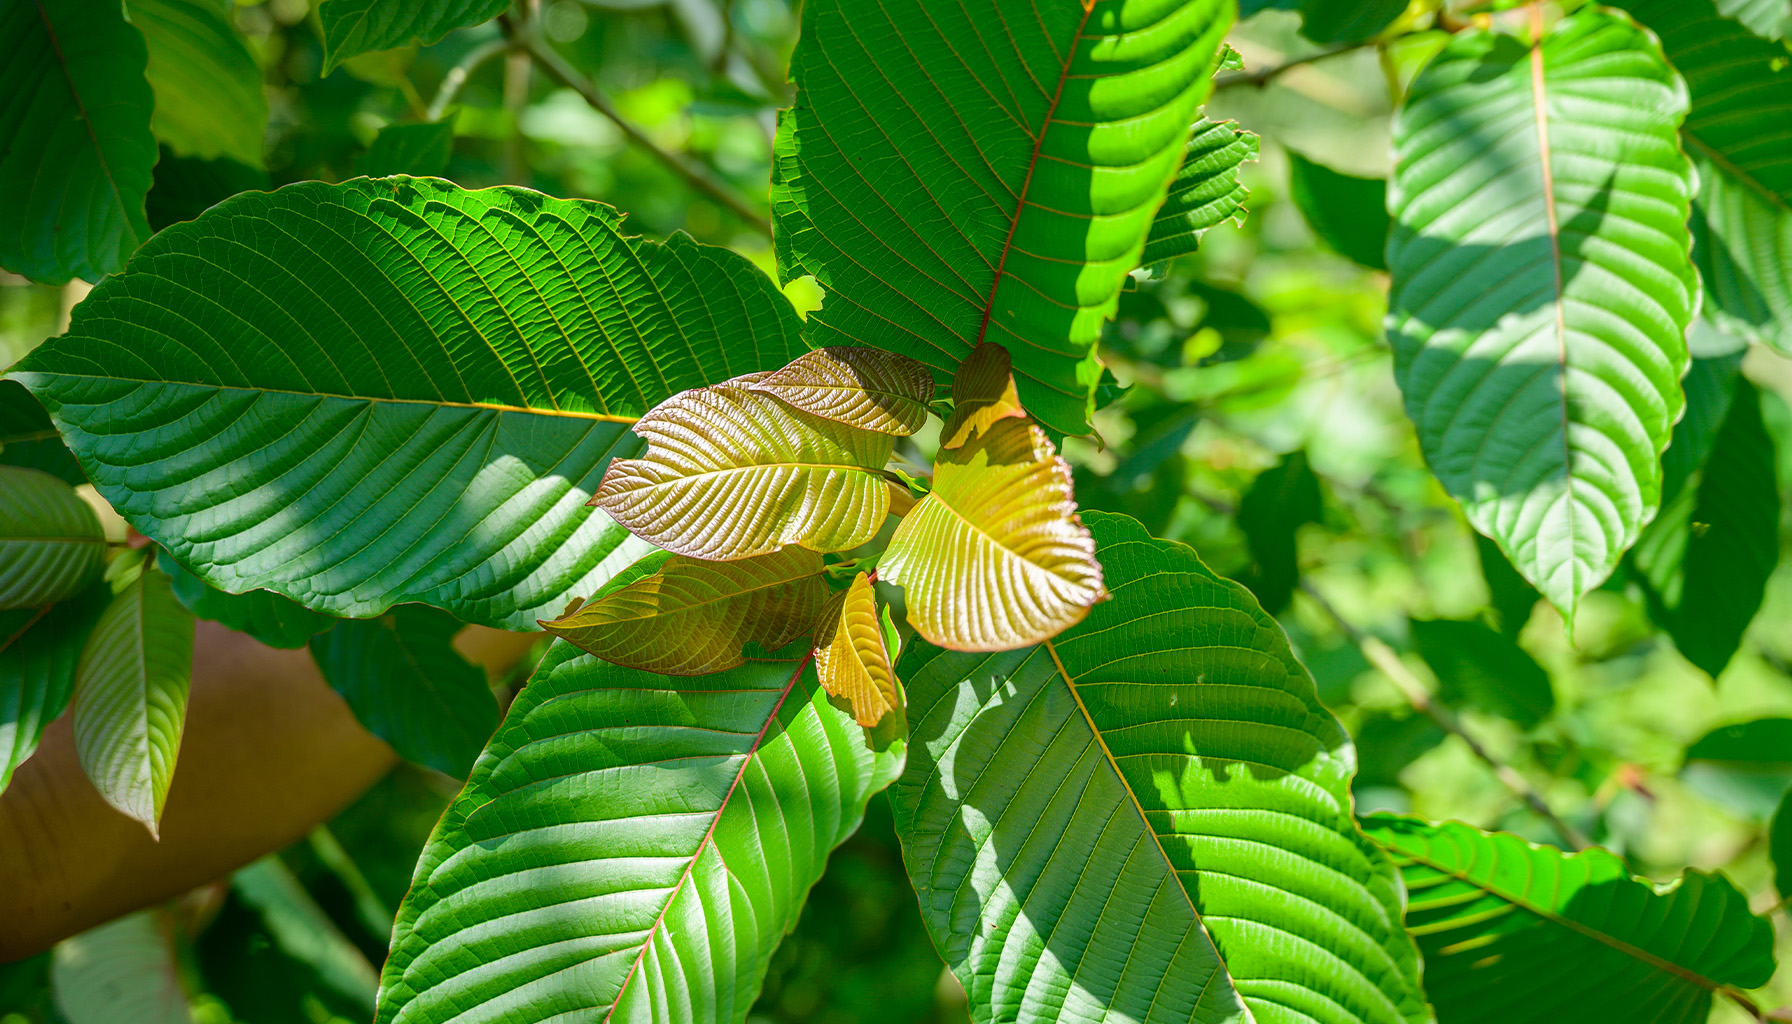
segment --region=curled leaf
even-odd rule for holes
[[[650,444],[643,458],[613,461],[591,501],[634,534],[675,553],[711,560],[731,560],[763,555],[793,543],[820,552],[849,549],[870,540],[884,522],[890,493],[881,469],[893,450],[894,436],[854,428],[795,409],[775,397],[750,388],[752,380],[681,392],[645,414],[633,429]]]
[[[950,449],[960,447],[974,436],[987,432],[1002,419],[1027,416],[1019,398],[1011,369],[1011,358],[1006,349],[997,344],[986,342],[979,345],[958,369],[954,379],[953,396],[954,410],[941,435],[941,447]]]
[[[890,651],[886,648],[870,578],[863,571],[857,575],[848,589],[833,596],[826,604],[814,633],[817,671],[820,684],[828,694],[848,700],[857,723],[870,729],[899,703]]]
[[[672,675],[703,675],[743,665],[742,647],[751,640],[770,650],[781,648],[813,627],[826,599],[822,559],[815,552],[794,547],[757,557],[717,563],[672,555],[657,573],[637,579],[595,598],[561,619],[540,623],[547,631],[596,656],[625,667]]]
[[[905,588],[909,619],[922,636],[937,646],[960,651],[1000,651],[1039,642],[1080,621],[1105,592],[1092,538],[1076,514],[1070,466],[1056,454],[1041,428],[1027,420],[1002,419],[970,445],[941,452],[932,491],[902,520],[879,566],[882,577]]]
[[[893,435],[911,435],[924,424],[933,391],[932,373],[926,366],[905,356],[868,347],[844,346],[812,350],[752,384],[752,390],[772,395],[805,412],[854,427]]]

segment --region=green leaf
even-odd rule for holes
[[[101,573],[106,548],[104,531],[94,510],[66,483],[42,471],[0,465],[0,609],[34,608],[48,605],[76,594]]]
[[[137,1024],[193,1024],[194,1018],[189,996],[181,980],[173,921],[167,910],[157,908],[129,914],[58,943],[52,954],[50,973],[57,1009],[68,1024],[116,1024],[125,1020]]]
[[[1230,220],[1242,220],[1249,191],[1237,180],[1242,163],[1258,159],[1259,139],[1256,134],[1239,129],[1236,121],[1215,122],[1202,117],[1196,121],[1181,167],[1151,225],[1141,261],[1142,265],[1151,266],[1197,250],[1204,231]]]
[[[1740,648],[1749,625],[1760,608],[1780,553],[1779,530],[1781,512],[1774,443],[1763,422],[1759,393],[1746,378],[1735,379],[1734,395],[1705,463],[1642,533],[1632,556],[1653,619],[1670,633],[1683,656],[1716,679]]]
[[[1775,887],[1783,899],[1792,896],[1792,787],[1783,794],[1769,826],[1769,852],[1774,871]]]
[[[1412,619],[1411,628],[1415,648],[1437,677],[1441,701],[1453,707],[1470,707],[1507,718],[1525,729],[1535,728],[1553,713],[1556,699],[1548,673],[1526,652],[1511,639],[1478,621]]]
[[[426,45],[435,43],[454,29],[487,21],[507,9],[507,0],[325,0],[318,9],[325,47],[324,72],[328,73],[344,60],[366,52],[396,48],[417,40]]]
[[[155,100],[142,73],[148,59],[142,35],[125,20],[122,5],[84,0],[40,0],[8,4],[0,12],[0,52],[7,55],[0,72],[0,194],[9,197],[0,207],[0,266],[37,281],[59,284],[77,276],[91,281],[118,270],[149,233],[143,209],[158,151],[149,125]]]
[[[368,1015],[374,1011],[378,976],[364,954],[344,935],[277,855],[269,855],[231,874],[231,887],[260,915],[271,937],[285,954],[315,971],[320,981],[335,994],[355,1004]]]
[[[1478,533],[1475,537],[1482,575],[1490,594],[1490,605],[1495,625],[1505,636],[1516,637],[1530,620],[1540,595],[1534,587],[1517,572],[1495,542]]]
[[[926,366],[900,355],[866,347],[817,348],[749,386],[751,390],[771,394],[798,410],[854,427],[902,436],[911,435],[924,424],[934,385]]]
[[[372,620],[346,620],[310,639],[309,646],[323,676],[344,699],[366,730],[387,741],[402,758],[464,779],[498,723],[499,710],[482,668],[467,661],[451,644],[461,624],[447,613],[419,605],[402,605]]]
[[[84,642],[111,597],[110,588],[98,581],[77,597],[44,609],[22,609],[0,612],[0,793],[8,787],[14,770],[35,752],[45,727],[66,709],[72,694],[77,663]]]
[[[1066,434],[1085,434],[1102,368],[1094,350],[1128,272],[1138,266],[1147,234],[1190,136],[1232,8],[1221,0],[1097,0],[1089,5],[1053,3],[1020,17],[993,0],[868,5],[839,0],[805,3],[801,37],[790,66],[797,99],[781,118],[773,170],[772,195],[780,272],[786,280],[812,273],[827,292],[826,305],[806,321],[815,345],[870,344],[919,359],[944,383],[979,342],[997,342],[1013,353],[1021,400],[1046,426]]]
[[[1315,42],[1326,44],[1357,44],[1373,38],[1395,22],[1408,8],[1407,0],[1301,0],[1299,7],[1302,14],[1301,34]]]
[[[1686,412],[1675,425],[1668,448],[1663,454],[1662,504],[1665,510],[1706,463],[1734,399],[1738,377],[1748,346],[1742,339],[1717,329],[1703,317],[1695,321],[1687,336],[1692,361],[1682,386],[1686,399]]]
[[[1681,773],[1688,785],[1701,795],[1747,817],[1763,819],[1773,812],[1783,793],[1792,783],[1792,718],[1765,718],[1717,727],[1686,748]]]
[[[647,549],[585,504],[611,457],[641,450],[626,425],[674,392],[740,373],[779,367],[800,350],[799,322],[786,298],[741,256],[676,235],[664,244],[625,236],[611,207],[515,189],[463,190],[440,180],[402,178],[291,185],[273,194],[245,193],[155,237],[125,273],[106,280],[76,308],[70,332],[37,348],[14,373],[42,399],[104,497],[206,583],[231,593],[267,588],[332,616],[371,617],[400,602],[435,603],[465,621],[522,629],[594,589]]]
[[[401,910],[383,976],[377,1023],[534,1024],[580,1017],[613,1022],[745,1020],[778,940],[791,928],[830,851],[857,828],[868,799],[901,769],[901,743],[874,752],[850,717],[833,706],[817,684],[805,644],[702,679],[663,677],[610,665],[558,643],[517,698],[465,788],[434,831]]]
[[[286,597],[264,590],[256,590],[241,594],[230,594],[208,586],[181,566],[165,550],[158,553],[157,565],[169,577],[176,599],[198,618],[217,622],[230,629],[247,634],[267,646],[283,649],[302,649],[312,637],[331,628],[338,620],[309,610]]]
[[[165,148],[155,169],[154,182],[145,203],[151,229],[158,232],[172,224],[194,219],[211,207],[241,192],[253,190],[266,191],[271,187],[266,171],[225,159],[206,160],[175,156]]]
[[[1153,539],[1126,517],[1088,514],[1113,597],[1048,644],[994,655],[955,654],[916,641],[897,667],[907,687],[913,747],[907,772],[891,793],[907,864],[936,945],[968,992],[975,1020],[1024,1022],[1065,1020],[1308,1021],[1314,1024],[1375,1024],[1425,1019],[1413,946],[1399,926],[1400,895],[1393,868],[1353,825],[1348,784],[1353,759],[1347,736],[1323,706],[1277,625],[1240,586],[1214,576],[1185,545]]]
[[[61,440],[51,420],[36,399],[17,382],[0,379],[0,465],[40,470],[76,486],[87,482],[78,464]]]
[[[1311,470],[1305,450],[1296,450],[1257,477],[1240,500],[1236,521],[1248,541],[1253,560],[1250,572],[1242,581],[1270,614],[1278,614],[1287,607],[1300,577],[1297,540],[1300,526],[1321,521],[1323,509],[1319,479]]]
[[[192,673],[194,618],[174,597],[168,578],[149,564],[106,607],[84,645],[77,669],[71,707],[76,754],[84,771],[106,803],[145,825],[156,838],[183,731]]]
[[[1091,606],[1104,597],[1101,568],[1088,530],[1077,516],[1069,464],[1056,454],[1043,429],[1026,420],[1008,418],[965,446],[940,451],[932,490],[902,519],[879,562],[880,578],[904,588],[909,622],[929,642],[958,651],[997,651],[1034,644],[1082,620]]]
[[[1738,20],[1756,34],[1771,39],[1784,39],[1792,36],[1792,0],[1716,0],[1717,10],[1726,17]]]
[[[1456,35],[1416,79],[1395,123],[1396,168],[1388,199],[1395,226],[1387,249],[1392,278],[1388,329],[1409,414],[1434,472],[1477,529],[1498,541],[1516,568],[1571,619],[1579,598],[1606,578],[1658,505],[1661,454],[1681,409],[1680,378],[1688,362],[1684,336],[1698,295],[1686,230],[1691,175],[1674,130],[1686,107],[1684,89],[1643,30],[1621,14],[1591,7],[1558,22],[1535,50],[1508,36],[1473,30]]]
[[[263,163],[263,135],[268,116],[260,66],[232,25],[227,8],[209,0],[125,0],[129,19],[142,33],[148,50],[147,78],[154,92],[154,112],[150,123],[156,138],[181,155],[208,159],[222,157],[259,169]]]
[[[827,598],[822,559],[816,552],[791,546],[767,555],[727,562],[712,562],[678,556],[667,557],[657,572],[607,590],[559,620],[541,623],[546,630],[605,660],[631,668],[674,675],[705,675],[743,665],[743,648],[749,641],[774,650],[811,631]]]
[[[1724,877],[1690,870],[1665,889],[1630,876],[1619,857],[1598,848],[1571,855],[1503,833],[1488,834],[1461,824],[1434,825],[1407,818],[1377,815],[1365,819],[1364,829],[1399,861],[1408,894],[1406,922],[1425,958],[1425,988],[1441,1024],[1535,1020],[1651,1021],[1657,1024],[1703,1024],[1710,1014],[1713,989],[1726,985],[1749,989],[1765,983],[1773,972],[1773,930],[1767,921],[1750,913],[1746,897]]]
[[[1681,134],[1697,169],[1700,187],[1694,216],[1695,258],[1708,293],[1705,310],[1719,325],[1792,354],[1792,136],[1783,130],[1792,102],[1792,72],[1786,47],[1758,37],[1740,24],[1721,16],[1710,0],[1634,0],[1624,6],[1659,36],[1665,54],[1684,78],[1692,100]]]
[[[1359,177],[1337,172],[1290,150],[1290,190],[1295,204],[1317,236],[1329,247],[1360,265],[1371,269],[1386,270],[1385,247],[1391,224],[1386,205],[1387,183],[1385,179]]]
[[[634,433],[647,441],[649,450],[640,458],[613,461],[591,502],[637,536],[663,548],[695,558],[734,559],[766,554],[793,543],[820,552],[847,550],[869,541],[880,530],[889,509],[889,485],[880,471],[892,454],[895,438],[803,412],[751,387],[760,375],[681,393],[655,407],[634,425]]]
[[[857,574],[848,588],[829,599],[813,632],[817,677],[825,693],[846,700],[857,723],[865,728],[875,727],[890,712],[902,706],[892,662],[892,647],[887,645],[870,578],[863,572]]]
[[[454,136],[454,122],[451,117],[439,121],[388,125],[380,130],[366,153],[360,155],[355,162],[355,173],[374,177],[401,174],[428,176],[440,175],[446,168],[452,152]]]

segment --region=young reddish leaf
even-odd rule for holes
[[[742,647],[751,640],[771,651],[782,647],[814,627],[827,596],[820,555],[801,548],[789,548],[763,556],[722,563],[672,556],[657,573],[636,580],[600,596],[558,620],[540,622],[546,630],[599,657],[622,666],[671,675],[703,675],[743,665]]]
[[[861,429],[904,436],[912,434],[924,424],[933,391],[932,374],[925,365],[901,355],[867,347],[840,346],[812,350],[750,385],[752,390],[773,395],[799,410]]]
[[[828,600],[814,633],[816,665],[820,684],[828,694],[846,699],[859,726],[873,727],[899,703],[890,650],[886,648],[870,578],[861,571],[847,589]]]
[[[941,435],[941,447],[950,449],[960,447],[974,436],[988,432],[999,421],[1006,418],[1023,417],[1027,414],[1019,399],[1011,369],[1011,357],[1003,346],[987,342],[979,345],[959,368],[955,376],[953,392],[954,410]]]
[[[677,394],[643,416],[633,429],[650,444],[642,459],[613,461],[591,501],[634,534],[678,554],[712,560],[732,560],[766,554],[793,543],[820,552],[849,549],[870,540],[885,521],[890,491],[880,471],[894,448],[894,436],[858,429],[792,408],[771,395],[750,389],[758,374]]]
[[[923,637],[937,646],[960,651],[999,651],[1037,643],[1080,621],[1105,593],[1091,535],[1076,514],[1070,466],[1056,453],[1041,428],[1027,420],[1003,419],[968,446],[941,452],[932,492],[907,515],[894,534],[878,569],[882,577],[905,588],[909,619]]]

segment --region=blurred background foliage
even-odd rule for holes
[[[1436,6],[1419,0],[1386,31],[1393,43],[1342,50],[1308,40],[1295,11],[1265,10],[1232,35],[1247,70],[1224,77],[1207,114],[1262,135],[1260,160],[1244,167],[1248,216],[1208,232],[1198,252],[1134,282],[1107,334],[1106,353],[1118,385],[1096,419],[1100,437],[1068,441],[1082,505],[1131,513],[1157,533],[1192,544],[1216,571],[1245,581],[1280,619],[1359,747],[1358,810],[1394,809],[1563,844],[1562,828],[1536,813],[1462,735],[1535,788],[1571,830],[1626,857],[1635,873],[1666,879],[1686,866],[1725,870],[1775,922],[1782,959],[1792,952],[1769,844],[1770,825],[1792,772],[1792,558],[1782,557],[1740,648],[1714,678],[1678,651],[1633,559],[1585,603],[1572,632],[1474,532],[1426,468],[1400,400],[1382,327],[1387,282],[1379,264],[1392,95],[1441,44],[1445,33],[1423,30]],[[149,202],[154,227],[189,218],[238,190],[370,173],[440,174],[470,188],[507,183],[615,204],[643,234],[686,231],[772,267],[769,238],[636,142],[575,89],[505,54],[496,24],[456,31],[435,45],[365,55],[325,76],[317,16],[306,0],[240,3],[230,12],[262,71],[269,113],[264,168],[164,151]],[[304,842],[168,906],[116,921],[22,964],[0,965],[0,1023],[156,1021],[156,993],[186,1003],[204,1024],[320,1024],[367,1019],[390,924],[427,833],[459,782],[406,764]],[[786,0],[548,0],[537,13],[557,54],[649,142],[723,182],[764,223],[771,145],[798,14]],[[887,803],[878,796],[860,833],[835,853],[795,932],[776,953],[755,1021],[916,1024],[967,1020],[963,997],[931,948],[905,877]],[[59,331],[85,285],[56,289],[0,274],[0,366]],[[1753,345],[1740,362],[1775,444],[1780,495],[1792,484],[1792,361]],[[1792,1004],[1792,985],[1782,980],[1758,997],[1763,1006]],[[787,289],[802,309],[823,301],[806,278]],[[1792,500],[1781,499],[1780,551],[1792,544]],[[526,676],[526,667],[492,683],[502,702]]]

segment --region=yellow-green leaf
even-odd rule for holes
[[[969,445],[940,452],[932,491],[907,515],[894,534],[878,569],[882,577],[905,588],[909,620],[928,642],[954,651],[998,651],[1040,642],[1079,622],[1105,594],[1092,538],[1076,514],[1070,466],[1057,455],[1042,429],[1028,420],[1003,419]]]
[[[799,410],[858,428],[896,435],[911,435],[924,424],[933,391],[932,374],[925,365],[901,355],[867,347],[843,346],[812,350],[751,385],[752,390],[774,395]]]
[[[814,634],[817,669],[820,684],[828,694],[848,700],[857,724],[868,728],[877,725],[899,702],[890,651],[886,648],[870,578],[861,571],[847,590],[829,599]]]
[[[643,458],[611,463],[591,502],[635,535],[676,553],[711,560],[731,560],[766,554],[793,543],[820,552],[844,550],[868,542],[882,525],[889,507],[889,490],[881,470],[893,451],[894,436],[854,428],[795,409],[774,396],[750,389],[758,374],[674,395],[642,417],[633,430],[650,444]]]
[[[105,538],[96,514],[67,483],[42,471],[0,465],[0,609],[41,607],[74,595],[98,573],[104,558]]]
[[[958,448],[973,437],[989,431],[995,423],[1007,418],[1023,417],[1027,414],[1019,399],[1011,369],[1011,357],[1003,346],[987,342],[979,345],[959,368],[955,376],[953,392],[954,410],[941,435],[941,447]]]
[[[671,555],[657,573],[638,578],[597,597],[560,619],[540,623],[546,630],[601,658],[629,668],[672,675],[703,675],[743,665],[742,647],[751,640],[772,651],[811,630],[827,598],[820,555],[795,547],[758,557],[718,563]]]

